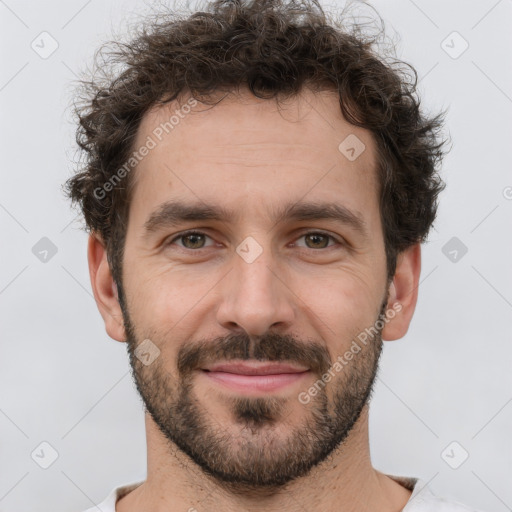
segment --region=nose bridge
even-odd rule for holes
[[[264,247],[249,236],[237,248],[233,258],[233,269],[223,289],[222,300],[218,310],[218,321],[226,328],[232,329],[237,326],[244,329],[250,335],[260,336],[264,334],[274,325],[287,326],[293,322],[294,310],[290,294],[281,280],[276,276],[275,265],[270,247]]]

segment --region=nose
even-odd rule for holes
[[[235,331],[242,329],[250,336],[262,336],[271,329],[288,330],[295,320],[294,294],[286,284],[286,276],[273,265],[271,250],[264,250],[256,260],[249,263],[236,253],[233,258],[233,268],[222,283],[221,294],[221,302],[217,311],[217,321],[223,328]]]

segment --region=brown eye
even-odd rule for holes
[[[320,233],[312,233],[304,235],[306,241],[306,245],[310,248],[315,249],[321,249],[327,247],[329,243],[330,236]]]
[[[332,235],[323,232],[313,231],[302,234],[293,245],[300,248],[305,249],[314,249],[312,250],[325,249],[335,246],[344,246],[344,243],[340,241]],[[297,243],[297,241],[304,239],[305,244]]]
[[[193,249],[198,249],[204,247],[204,235],[196,233],[191,233],[193,234],[184,235],[180,237],[183,242],[183,244],[186,248]]]
[[[205,240],[211,238],[205,234],[201,232],[195,231],[190,231],[181,234],[172,239],[167,245],[173,245],[179,241],[178,246],[185,249],[196,250],[202,249],[208,247]]]

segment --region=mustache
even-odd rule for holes
[[[332,363],[330,355],[325,346],[315,342],[304,343],[290,335],[282,335],[275,333],[269,333],[260,337],[250,337],[244,333],[238,333],[223,337],[218,337],[210,341],[188,342],[182,345],[178,352],[177,359],[178,372],[184,376],[207,365],[221,361],[243,360],[274,361],[298,363],[309,368],[314,372],[321,375],[327,372]]]

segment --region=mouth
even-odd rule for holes
[[[231,363],[222,363],[213,365],[206,368],[202,368],[201,371],[209,380],[226,388],[240,392],[247,392],[251,393],[276,391],[289,386],[305,378],[310,372],[309,368],[289,364],[279,363],[243,362],[233,362]]]

